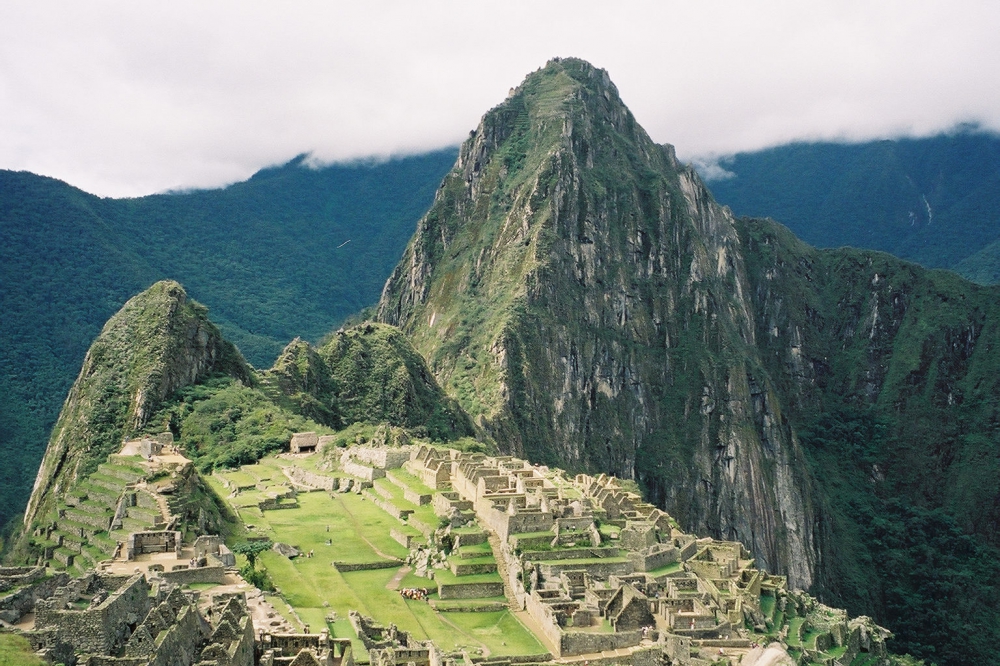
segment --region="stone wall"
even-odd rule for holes
[[[338,478],[311,472],[298,467],[291,466],[283,469],[287,477],[294,482],[303,485],[318,488],[328,491],[334,491],[338,489],[340,480]]]
[[[469,501],[460,499],[458,493],[453,492],[443,491],[435,494],[432,499],[433,507],[437,516],[447,517],[451,515],[453,509],[460,511],[469,511],[473,509],[473,503]]]
[[[509,517],[507,524],[505,533],[501,536],[504,541],[511,534],[548,531],[552,529],[554,522],[553,514],[549,512],[533,512],[525,511]]]
[[[407,549],[411,548],[414,537],[394,528],[390,528],[390,536],[398,543]]]
[[[409,461],[413,450],[413,446],[393,447],[378,447],[356,446],[349,449],[349,455],[356,459],[376,468],[383,470],[401,468],[405,462]]]
[[[377,506],[390,515],[401,521],[406,521],[409,516],[413,513],[413,510],[400,508],[376,494],[366,489],[362,494],[366,498],[370,500]]]
[[[542,562],[538,564],[542,576],[546,579],[558,577],[563,570],[584,570],[593,578],[605,580],[611,575],[627,575],[633,573],[633,566],[631,561],[613,561],[609,558],[603,561],[582,564],[572,561],[565,564],[557,564]]]
[[[200,645],[204,639],[204,623],[194,606],[184,606],[175,617],[174,623],[155,637],[156,649],[154,658],[149,662],[149,666],[188,666],[196,661]]]
[[[609,633],[597,633],[573,631],[562,632],[558,644],[560,648],[560,656],[569,656],[609,651],[636,646],[641,641],[642,635],[641,629],[632,631]]]
[[[351,563],[334,561],[333,564],[340,572],[344,572],[396,568],[400,567],[405,563],[401,560],[382,560],[380,561],[361,563]]]
[[[665,544],[661,544],[650,549],[644,552],[631,552],[628,556],[632,562],[636,571],[642,572],[655,570],[678,561],[678,552],[676,548]]]
[[[135,532],[129,535],[126,547],[126,556],[129,561],[139,555],[153,553],[174,552],[177,557],[181,556],[182,541],[180,531],[162,531]]]
[[[225,583],[225,567],[220,565],[218,566],[209,566],[179,569],[167,572],[162,572],[157,575],[162,579],[177,584],[208,583],[222,584]]]
[[[432,496],[429,494],[423,494],[404,486],[403,491],[404,499],[413,504],[419,506],[430,504]]]
[[[341,462],[341,470],[346,474],[357,477],[369,482],[373,482],[376,479],[385,477],[385,471],[382,469],[371,467],[358,463],[349,458],[345,457]]]
[[[25,614],[33,611],[37,601],[52,596],[55,590],[66,585],[70,579],[67,573],[57,573],[52,577],[21,588],[15,591],[0,597],[0,620],[13,624],[19,621]]]
[[[480,574],[493,573],[497,571],[497,565],[496,561],[471,563],[467,562],[463,562],[459,559],[453,559],[450,563],[450,567],[453,574],[457,576],[474,575]]]
[[[503,583],[498,581],[493,583],[472,583],[438,584],[438,591],[440,600],[459,599],[484,598],[490,597],[503,596],[504,592]]]
[[[110,594],[102,603],[83,610],[65,609],[65,603],[72,600],[58,594],[49,600],[39,600],[35,607],[36,629],[53,628],[58,638],[73,645],[77,651],[101,654],[111,654],[117,652],[125,643],[129,626],[134,626],[148,613],[150,601],[148,596],[150,588],[143,574],[137,574],[128,579]],[[115,585],[121,581],[108,580],[109,585]]]
[[[215,662],[214,666],[254,666],[255,646],[255,635],[252,619],[247,611],[244,594],[225,593],[213,596],[212,601],[213,630],[207,645],[203,648],[200,658],[201,662]]]

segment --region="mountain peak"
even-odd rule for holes
[[[43,459],[25,515],[25,524],[29,525],[62,492],[69,488],[79,475],[90,473],[129,436],[141,430],[163,400],[179,388],[195,382],[212,372],[223,372],[251,382],[251,370],[234,346],[224,340],[216,327],[208,321],[206,307],[188,299],[184,288],[176,281],[164,280],[156,283],[130,300],[107,323],[88,351],[81,371],[66,400]]]
[[[461,148],[459,158],[383,290],[377,317],[406,331],[439,380],[503,451],[571,469],[600,471],[643,481],[655,500],[677,512],[688,524],[726,538],[749,538],[755,554],[766,567],[788,572],[795,585],[807,586],[812,576],[807,490],[788,471],[799,467],[801,454],[787,429],[759,426],[781,421],[770,405],[749,397],[768,389],[751,371],[759,363],[752,345],[755,333],[739,240],[730,212],[716,205],[696,174],[678,163],[671,149],[654,143],[621,101],[606,72],[579,59],[558,59],[528,76],[503,102],[488,112]],[[713,465],[718,450],[742,450],[735,466],[724,470]],[[802,517],[789,528],[775,520],[774,505],[785,515]],[[701,467],[695,475],[686,470],[693,456]]]

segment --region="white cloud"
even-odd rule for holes
[[[142,2],[121,0],[83,3],[14,0],[0,9],[0,168],[24,169],[59,177],[85,189],[106,195],[134,195],[171,188],[217,185],[247,177],[256,169],[311,151],[319,161],[404,153],[459,143],[487,109],[504,99],[508,89],[553,56],[579,56],[608,69],[627,103],[655,140],[675,144],[681,157],[729,153],[801,138],[861,138],[938,131],[965,120],[1000,129],[1000,89],[995,84],[1000,56],[1000,3],[944,2],[622,2],[391,2]]]

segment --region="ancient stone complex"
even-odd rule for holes
[[[236,559],[221,537],[209,533],[211,520],[181,502],[199,476],[166,440],[132,442],[71,492],[68,501],[35,536],[44,545],[39,566],[0,568],[0,624],[21,631],[37,654],[51,663],[91,666],[353,666],[357,662],[378,666],[539,663],[632,664],[638,666],[811,663],[841,666],[884,663],[886,632],[865,618],[853,619],[787,587],[786,579],[757,569],[744,544],[686,534],[672,517],[645,501],[630,485],[610,476],[571,475],[511,457],[468,453],[427,445],[336,447],[332,438],[306,433],[293,437],[294,450],[269,467],[218,473],[215,478],[235,511],[268,512],[300,508],[304,493],[324,493],[332,499],[349,492],[393,524],[387,536],[410,552],[406,559],[379,552],[375,561],[331,561],[337,577],[381,569],[400,570],[388,586],[411,581],[397,593],[412,603],[429,604],[432,613],[512,613],[525,635],[534,635],[541,647],[530,654],[490,657],[488,651],[447,648],[349,608],[349,632],[328,612],[326,627],[314,632],[299,618],[292,627],[254,593],[252,605],[235,569]],[[314,558],[313,547],[274,542],[273,550],[285,560]],[[325,525],[326,545],[348,536]]]

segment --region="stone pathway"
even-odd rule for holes
[[[498,568],[498,572],[502,580],[504,592],[510,611],[515,613],[523,610],[516,603],[514,592],[509,583],[508,569],[506,560],[502,557],[500,542],[496,534],[491,530],[487,530],[488,540]]]

